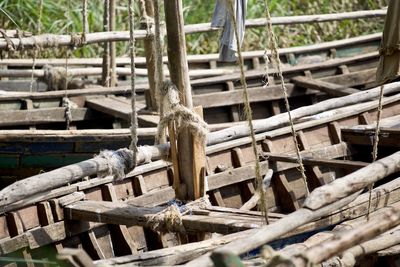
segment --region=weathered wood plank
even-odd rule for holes
[[[314,79],[311,79],[306,77],[300,76],[298,76],[291,79],[291,81],[297,86],[325,92],[326,93],[333,96],[340,96],[351,95],[349,94],[360,92],[360,90],[348,87],[342,86],[344,85],[339,85],[332,83]]]

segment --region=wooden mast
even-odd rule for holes
[[[193,110],[192,95],[188,67],[186,51],[186,47],[182,6],[182,0],[164,0],[165,15],[167,32],[168,52],[168,57],[171,81],[176,85],[180,93],[180,98],[181,104]],[[188,130],[184,129],[179,132],[177,141],[178,147],[178,163],[179,175],[184,190],[179,190],[179,197],[183,199],[193,200],[202,196],[204,190],[201,185],[204,175],[205,158],[204,145],[201,141],[194,137]]]

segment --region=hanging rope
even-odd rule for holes
[[[35,47],[33,51],[32,64],[32,70],[30,86],[30,92],[31,94],[33,90],[34,76],[34,72],[36,65],[37,49],[38,49],[35,44]],[[40,35],[41,31],[41,23],[43,7],[43,0],[40,0],[39,5],[39,12],[37,28],[37,35]],[[22,41],[19,42],[22,44]],[[36,45],[36,42],[35,43]]]
[[[234,5],[232,0],[229,0],[230,13],[233,24],[237,46],[238,60],[240,68],[241,81],[243,88],[244,112],[249,126],[253,152],[255,159],[255,173],[257,184],[257,189],[259,192],[260,197],[259,202],[259,208],[264,216],[266,224],[269,224],[268,215],[268,210],[266,202],[266,194],[263,188],[263,179],[261,175],[259,158],[257,149],[257,145],[255,135],[253,124],[252,110],[250,106],[248,92],[247,84],[244,72],[244,67],[243,58],[241,52],[240,38],[238,33],[236,15]]]
[[[269,36],[269,45],[271,50],[271,54],[278,71],[278,75],[281,83],[281,88],[283,92],[284,97],[285,105],[288,115],[290,123],[290,126],[297,157],[297,161],[299,165],[299,170],[303,179],[305,186],[307,196],[309,193],[308,184],[304,166],[302,160],[297,139],[297,134],[294,128],[294,124],[292,119],[290,106],[288,98],[287,90],[283,76],[282,71],[282,66],[279,55],[276,37],[273,31],[270,14],[268,6],[268,0],[264,0],[264,5],[267,22],[266,31]],[[267,60],[265,64],[268,64]]]
[[[68,92],[67,94],[68,84],[68,61],[70,54],[69,56],[70,51],[68,46],[65,49],[65,71],[64,90],[65,94],[64,96],[62,105],[66,108],[65,112],[66,126],[67,131],[70,127],[70,124],[72,120],[72,107],[71,102],[68,98]],[[67,3],[67,13],[66,11],[67,18],[67,22],[68,24],[66,29],[68,35],[70,32],[70,0],[68,0]]]
[[[135,75],[135,47],[134,24],[134,12],[133,1],[129,0],[128,2],[129,8],[128,6],[129,20],[129,29],[130,35],[129,44],[130,48],[129,48],[131,64],[131,106],[132,110],[131,117],[131,138],[130,149],[133,153],[133,166],[136,166],[136,155],[138,150],[137,145],[138,139],[138,135],[137,131],[138,125],[136,105],[136,100]]]
[[[374,139],[372,155],[372,162],[375,162],[377,158],[378,154],[379,135],[380,133],[380,124],[382,109],[382,102],[383,96],[384,86],[383,84],[380,88],[380,92],[378,105],[377,112],[377,118],[375,131],[374,135]],[[372,191],[374,184],[372,184],[368,187],[369,193],[369,198],[367,216],[367,221],[369,221],[370,216],[370,212],[372,197]]]

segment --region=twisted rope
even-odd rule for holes
[[[257,189],[259,192],[260,197],[259,200],[259,207],[264,217],[266,224],[269,224],[268,215],[268,210],[266,202],[266,196],[265,191],[263,187],[263,179],[261,174],[259,158],[255,136],[253,124],[252,110],[250,105],[247,84],[244,72],[244,64],[242,55],[241,50],[240,39],[237,26],[237,22],[233,2],[234,1],[230,0],[229,3],[230,10],[237,46],[238,60],[240,68],[241,80],[242,85],[244,89],[243,91],[244,111],[248,124],[250,130],[250,134],[252,143],[252,148],[255,159],[255,173],[257,184]]]
[[[377,158],[378,154],[379,135],[380,133],[380,124],[382,109],[382,101],[383,97],[384,85],[383,84],[380,88],[379,103],[378,101],[377,116],[376,127],[374,135],[374,141],[373,145],[372,158],[373,156],[372,162],[375,162]],[[370,212],[372,197],[372,191],[374,184],[374,183],[368,187],[369,193],[368,209],[367,214],[367,221],[369,221],[370,216]]]
[[[268,22],[266,27],[266,31],[269,35],[269,43],[272,57],[275,63],[278,70],[278,74],[281,84],[281,88],[283,92],[285,105],[288,115],[293,140],[295,147],[297,159],[299,166],[299,170],[305,185],[306,193],[308,196],[309,192],[307,178],[305,172],[305,170],[300,152],[299,145],[297,139],[297,134],[295,130],[288,98],[287,90],[283,76],[282,71],[282,65],[280,60],[279,55],[276,37],[273,31],[272,25],[271,18],[268,6],[268,0],[264,0],[264,5],[266,18]]]

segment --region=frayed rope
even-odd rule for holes
[[[179,93],[175,85],[168,80],[164,85],[163,89],[159,98],[162,99],[162,107],[163,113],[160,119],[157,131],[156,142],[159,143],[163,140],[165,140],[165,131],[168,126],[171,122],[175,122],[175,125],[178,133],[182,129],[188,128],[191,133],[205,143],[208,132],[208,124],[204,122],[202,118],[191,110],[180,104]]]

